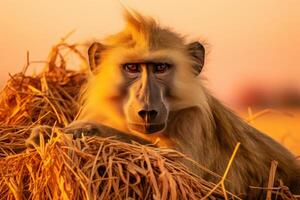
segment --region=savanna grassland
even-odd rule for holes
[[[244,110],[238,113],[246,119],[251,122],[248,122],[255,127],[273,138],[293,152],[296,156],[300,155],[300,108],[287,108],[283,109],[270,110],[268,109],[264,111],[260,109],[252,109],[252,116],[254,116],[254,120],[250,120],[249,116],[249,112]],[[265,113],[256,118],[254,114],[260,113],[258,112]]]

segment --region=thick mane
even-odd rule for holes
[[[137,38],[140,36],[144,37],[144,40],[147,41],[149,40],[153,31],[154,30],[159,28],[158,24],[157,23],[153,18],[149,17],[143,16],[137,12],[125,10],[123,13],[124,19],[126,24],[125,29],[126,31],[130,32],[133,36],[133,38]]]
[[[108,45],[113,46],[125,45],[127,47],[136,47],[134,46],[144,47],[145,49],[152,50],[166,48],[184,48],[184,41],[183,37],[178,34],[171,31],[167,28],[162,28],[153,18],[142,15],[137,12],[132,10],[128,11],[129,10],[124,10],[123,14],[125,22],[125,26],[124,30],[114,35],[108,36],[105,41]]]
[[[211,112],[209,113],[204,109],[200,107],[192,107],[184,109],[171,113],[168,128],[168,136],[178,143],[177,149],[194,159],[203,166],[220,175],[225,171],[228,162],[235,146],[239,142],[241,142],[241,146],[236,157],[229,175],[230,184],[226,182],[226,189],[237,194],[248,194],[249,199],[254,199],[264,192],[257,190],[252,191],[247,186],[258,186],[262,187],[266,185],[270,164],[273,159],[279,162],[277,178],[284,180],[285,183],[293,183],[289,186],[292,191],[297,191],[299,186],[295,181],[299,180],[299,165],[297,165],[293,155],[286,149],[279,144],[249,125],[224,106],[214,97],[207,93],[209,105]],[[219,177],[206,172],[196,167],[191,163],[186,163],[189,168],[206,179],[215,182],[219,182]],[[211,119],[204,117],[209,114],[213,115]]]

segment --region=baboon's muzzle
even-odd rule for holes
[[[128,127],[132,130],[136,131],[140,133],[149,134],[153,133],[160,132],[165,129],[167,121],[168,115],[168,111],[162,100],[162,98],[157,98],[156,101],[144,103],[142,102],[137,103],[139,102],[134,103],[134,105],[138,105],[138,107],[143,109],[137,109],[137,107],[136,107],[130,111],[132,117],[130,121],[129,119]]]
[[[143,109],[138,112],[139,123],[130,123],[129,126],[130,129],[137,131],[141,133],[149,134],[158,132],[162,131],[165,127],[166,125],[165,121],[166,119],[165,114],[166,116],[166,109],[162,108],[155,110],[149,110]]]

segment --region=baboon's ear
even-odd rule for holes
[[[90,46],[88,50],[89,62],[90,67],[91,71],[94,71],[96,67],[100,64],[101,60],[101,51],[104,50],[104,45],[101,44],[97,42],[94,43]]]
[[[195,42],[190,43],[187,45],[188,51],[194,60],[195,61],[194,66],[193,66],[197,76],[199,74],[202,70],[204,64],[205,54],[205,50],[203,45],[197,41]]]

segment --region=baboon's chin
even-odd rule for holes
[[[129,129],[130,129],[137,132],[145,134],[151,134],[161,132],[165,129],[165,123],[159,124],[139,124],[132,123],[128,124]]]

